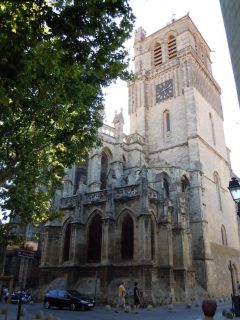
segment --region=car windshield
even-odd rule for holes
[[[76,290],[68,290],[69,294],[73,295],[74,296],[82,296],[82,294],[81,294]]]

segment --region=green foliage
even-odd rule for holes
[[[130,76],[126,69],[128,64],[127,53],[123,46],[124,42],[130,35],[134,18],[127,0],[83,0],[79,1],[53,0],[33,0],[31,1],[1,1],[0,8],[0,160],[0,204],[10,212],[11,219],[18,215],[23,223],[40,222],[54,216],[51,207],[51,200],[56,189],[60,189],[62,185],[61,181],[64,174],[64,167],[69,167],[74,163],[79,162],[89,149],[99,144],[98,129],[103,123],[103,98],[102,89],[118,77],[128,80]]]

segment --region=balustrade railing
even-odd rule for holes
[[[77,197],[76,195],[74,196],[66,197],[61,199],[61,209],[67,208],[71,208],[76,207],[77,203]]]
[[[140,195],[140,185],[131,185],[129,186],[122,187],[116,188],[114,190],[114,199],[119,199],[129,197],[127,198],[135,197]]]
[[[106,200],[106,190],[102,190],[100,191],[99,191],[88,193],[85,194],[84,203],[85,204],[90,204],[94,203],[105,202]]]

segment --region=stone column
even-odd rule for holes
[[[101,260],[101,264],[107,265],[113,262],[112,260],[114,255],[114,234],[115,220],[111,217],[107,217],[102,219],[102,245]]]
[[[171,293],[174,294],[173,285],[174,280],[173,275],[173,244],[172,227],[172,223],[171,218],[173,209],[172,205],[170,201],[166,199],[163,209],[161,212],[158,222],[157,241],[158,246],[157,247],[156,260],[159,271],[161,275],[158,281],[164,282]]]
[[[102,246],[101,261],[103,264],[107,264],[111,262],[111,258],[113,258],[114,242],[114,229],[115,221],[113,217],[114,208],[114,204],[113,193],[114,193],[112,184],[109,184],[107,189],[105,214],[102,220]]]
[[[148,195],[148,184],[147,173],[147,169],[145,165],[143,165],[143,166],[140,173],[141,180],[140,181],[140,209],[142,214],[149,214],[149,210]]]
[[[100,150],[95,150],[89,162],[88,180],[88,184],[90,191],[94,192],[95,191],[99,191],[100,189],[101,183],[100,179],[101,173],[101,154]]]
[[[84,230],[83,232],[84,227],[83,223],[79,219],[75,218],[71,224],[71,239],[70,252],[69,256],[70,258],[71,264],[78,264],[82,260],[84,251],[82,247],[83,247],[83,243],[82,243],[84,236],[83,237],[84,232]]]
[[[140,215],[138,226],[139,224],[138,231],[138,239],[141,239],[141,243],[139,247],[138,246],[138,251],[136,254],[134,251],[134,255],[138,254],[138,258],[139,262],[147,263],[151,263],[152,262],[151,251],[151,215],[149,214],[144,213]]]
[[[61,239],[62,239],[61,227],[59,226],[53,226],[49,225],[44,228],[44,243],[42,253],[41,261],[41,265],[58,265],[59,262],[62,255]]]
[[[196,272],[196,277],[198,281],[204,288],[208,289],[209,275],[209,270],[212,259],[211,248],[207,228],[208,223],[205,215],[206,207],[204,195],[204,189],[202,185],[202,176],[200,171],[196,170],[197,171],[192,171],[191,176],[192,179],[191,184],[191,194],[189,210],[190,212],[190,227],[192,235],[192,242],[193,262]]]

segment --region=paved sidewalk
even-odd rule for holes
[[[108,310],[103,306],[96,306],[93,310],[82,312],[84,311],[74,311],[53,309],[47,310],[43,308],[42,304],[36,304],[32,306],[28,305],[23,305],[23,307],[27,312],[25,316],[20,318],[22,320],[34,320],[34,316],[37,310],[43,310],[44,315],[51,314],[56,317],[62,320],[108,320],[151,320],[195,320],[202,319],[202,312],[200,306],[196,306],[196,302],[191,302],[192,307],[190,309],[186,308],[187,303],[177,304],[173,304],[174,307],[172,311],[169,311],[169,306],[164,306],[153,308],[151,312],[146,309],[140,309],[138,314],[136,314],[132,311],[128,313],[121,312],[117,313],[114,312],[114,309]],[[231,307],[231,301],[226,302],[218,303],[217,313],[214,319],[216,320],[225,319],[222,315],[222,310],[229,310]],[[17,320],[17,305],[10,305],[9,310],[8,320]],[[6,316],[0,315],[1,320],[5,319]],[[0,311],[2,308],[4,304],[0,303]]]

